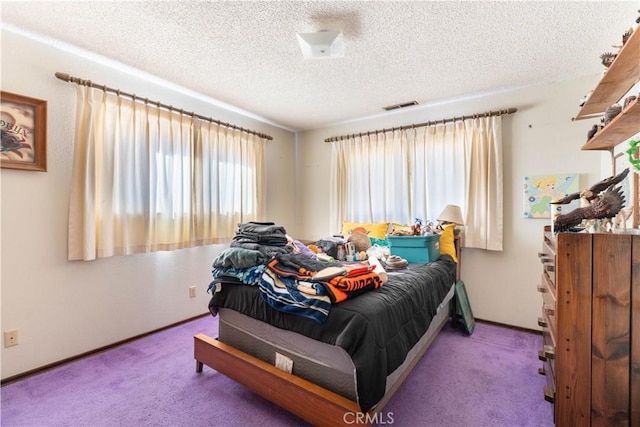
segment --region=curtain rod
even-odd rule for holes
[[[422,127],[434,126],[439,124],[443,124],[460,120],[465,120],[475,118],[495,116],[517,113],[517,108],[509,108],[502,110],[492,111],[476,114],[430,121],[422,123],[390,128],[371,131],[333,137],[325,139],[326,143],[362,136],[388,132],[389,131],[404,130]]]
[[[94,83],[90,80],[86,80],[75,77],[73,77],[66,73],[56,72],[55,76],[63,81],[70,82],[99,89],[117,94],[119,96],[126,96],[136,101],[136,100],[154,104],[158,107],[177,112],[183,115],[187,115],[196,118],[214,123],[221,126],[237,130],[246,133],[252,134],[268,140],[273,140],[273,138],[269,135],[247,129],[228,123],[224,122],[181,109],[174,108],[173,106],[164,104],[160,102],[150,100],[147,98],[142,98],[134,94],[130,94],[117,89],[110,88],[105,85],[99,85]]]

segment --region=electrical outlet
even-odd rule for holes
[[[191,298],[195,298],[196,296],[196,286],[192,286],[190,287],[189,288],[189,297]]]
[[[276,352],[275,355],[275,367],[287,372],[292,374],[293,360],[281,354]]]
[[[18,329],[13,329],[15,330],[10,330],[4,331],[4,347],[8,347],[16,345],[18,345],[19,341],[19,333]]]

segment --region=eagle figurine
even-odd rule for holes
[[[577,208],[565,214],[562,214],[555,218],[554,223],[554,232],[570,231],[584,220],[594,219],[611,218],[615,217],[625,205],[625,198],[620,187],[609,186],[607,190],[600,194],[595,195],[591,197],[591,203],[587,206]]]
[[[627,168],[618,174],[604,179],[595,184],[587,190],[570,194],[558,200],[551,202],[554,204],[567,204],[577,199],[582,198],[589,202],[591,202],[603,191],[622,182],[626,178],[629,173],[630,169]]]

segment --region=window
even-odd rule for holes
[[[177,113],[135,102],[104,91],[79,86],[74,162],[74,176],[71,195],[69,223],[69,259],[91,260],[99,257],[165,250],[228,242],[235,234],[237,223],[261,219],[264,161],[264,139],[245,132],[234,130]]]
[[[342,221],[361,222],[393,222],[411,225],[416,218],[434,221],[441,210],[448,204],[458,204],[466,214],[465,246],[496,250],[502,250],[502,155],[501,116],[494,116],[459,121],[443,125],[368,134],[332,142],[331,211],[337,214],[332,217],[331,230],[340,230]]]

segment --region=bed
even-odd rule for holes
[[[388,281],[380,287],[333,305],[325,321],[321,322],[277,310],[266,303],[257,286],[248,286],[233,278],[216,279],[217,292],[212,295],[209,306],[212,315],[219,316],[219,335],[216,339],[199,333],[194,338],[194,353],[197,373],[206,365],[239,382],[271,401],[314,425],[336,425],[353,424],[358,416],[358,423],[371,424],[416,364],[452,314],[456,268],[456,264],[450,256],[444,255],[429,264],[410,264],[408,269],[388,273]]]

